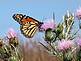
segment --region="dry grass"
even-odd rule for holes
[[[32,42],[30,39],[30,42],[25,42],[25,43],[22,48],[23,48],[23,54],[24,60],[22,61],[59,61],[57,58],[48,54],[43,47],[44,46],[42,46],[35,42]],[[32,44],[32,48],[31,46]]]

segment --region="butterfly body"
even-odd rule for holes
[[[15,20],[16,21],[20,24],[20,28],[21,32],[25,37],[32,38],[36,32],[40,27],[43,23],[38,21],[38,20],[35,19],[31,17],[25,15],[19,14],[14,14],[13,17]]]

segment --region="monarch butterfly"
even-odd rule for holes
[[[29,16],[28,16],[21,14],[15,14],[12,16],[14,17],[12,18],[20,24],[20,28],[21,32],[25,37],[32,38],[36,32],[36,31],[40,29],[41,25],[43,24],[43,22],[39,22],[39,21]]]

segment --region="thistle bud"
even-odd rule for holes
[[[45,32],[45,40],[48,41],[54,41],[54,40],[56,36],[56,34],[51,30],[53,29],[47,29]]]

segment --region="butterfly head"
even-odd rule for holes
[[[14,13],[13,18],[15,21],[20,22],[23,18],[25,15],[19,14],[15,14]]]

